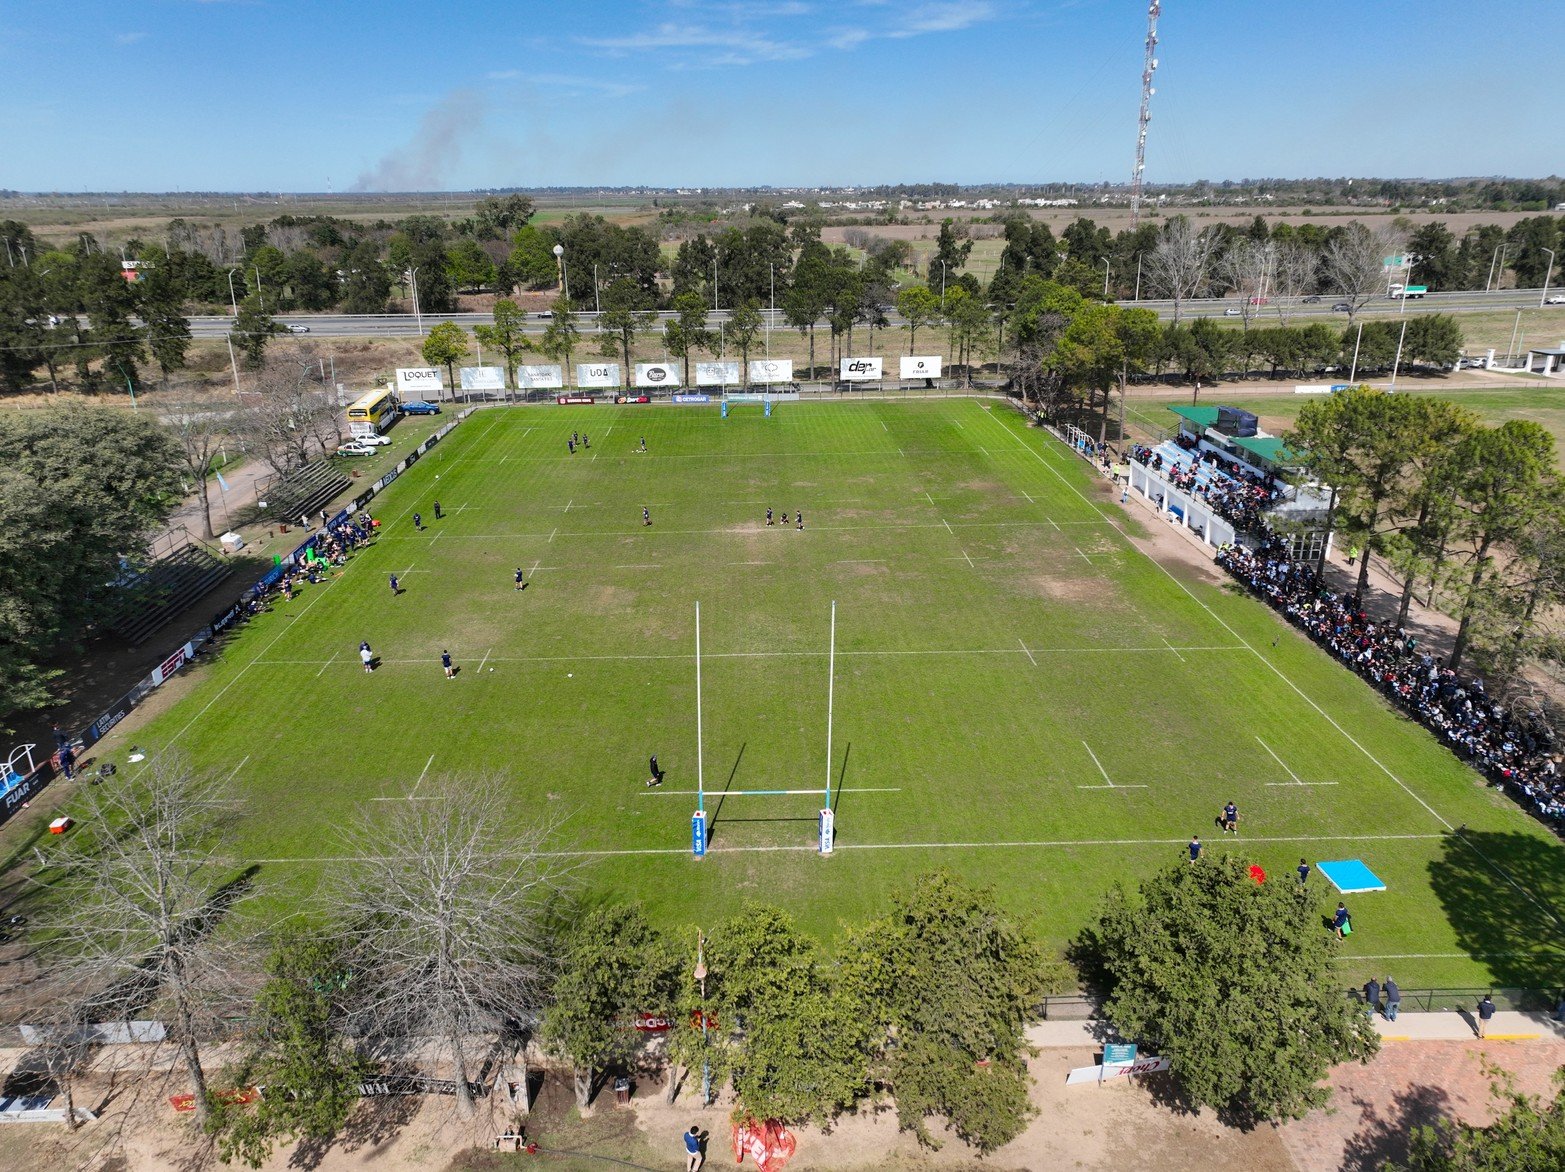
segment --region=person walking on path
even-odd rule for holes
[[[1371,977],[1364,987],[1365,1002],[1368,1015],[1372,1018],[1379,1011],[1380,1003],[1381,986],[1376,978]]]
[[[1345,938],[1346,935],[1351,933],[1351,926],[1350,915],[1344,904],[1340,900],[1333,919],[1333,928],[1339,938]]]
[[[448,680],[455,678],[455,669],[453,665],[451,656],[448,650],[443,650],[441,654],[441,660],[445,675]]]
[[[1393,978],[1388,975],[1385,980],[1385,993],[1386,997],[1385,1016],[1388,1021],[1396,1021],[1400,1007],[1400,990]]]
[[[374,655],[368,642],[363,640],[360,646],[359,653],[365,672],[368,673],[373,671],[373,667]]]
[[[687,1172],[698,1172],[704,1162],[704,1158],[701,1148],[701,1136],[697,1125],[692,1125],[682,1137],[687,1158],[686,1167]]]
[[[1198,836],[1193,836],[1187,847],[1190,863],[1194,864],[1199,859],[1202,849],[1202,845]]]
[[[1489,993],[1485,995],[1477,1004],[1476,1027],[1476,1035],[1480,1040],[1486,1037],[1487,1024],[1494,1015],[1496,1008]]]

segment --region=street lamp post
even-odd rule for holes
[[[1400,357],[1402,352],[1407,322],[1403,320],[1395,357],[1390,387],[1390,392],[1394,393],[1396,389],[1396,381],[1400,364]]]
[[[1137,264],[1133,301],[1139,303],[1139,288],[1141,279],[1142,257],[1142,253],[1138,252],[1136,255]]]
[[[258,266],[251,266],[256,275],[257,281],[257,290],[260,301],[260,308],[263,313],[265,309],[264,302],[264,288],[260,276]]]
[[[1103,299],[1107,302],[1110,276],[1111,264],[1109,258],[1100,258],[1101,262],[1105,265],[1105,279],[1104,284]]]
[[[416,277],[418,266],[414,266],[410,271],[410,281],[412,298],[416,321],[416,328],[418,335],[422,337],[421,313],[419,305]]]
[[[599,295],[599,288],[597,272],[597,266],[594,262],[593,267],[594,297],[595,311],[601,316],[601,305]]]
[[[770,357],[769,345],[773,319],[775,315],[775,264],[769,264],[769,272],[770,294],[765,340],[766,355],[768,362]]]
[[[944,306],[945,291],[947,268],[947,262],[943,259],[939,259],[942,269],[942,274],[940,298],[942,310]]]
[[[1351,385],[1356,383],[1356,370],[1362,336],[1363,323],[1361,320],[1358,324],[1354,350],[1351,364],[1349,384]]]
[[[713,267],[713,272],[714,312],[718,312],[720,309],[718,287],[718,258],[714,254]]]
[[[1485,289],[1486,292],[1490,291],[1491,285],[1495,282],[1497,274],[1503,277],[1503,260],[1504,254],[1508,249],[1508,242],[1504,242],[1494,250],[1491,262],[1491,267]]]
[[[237,270],[230,268],[227,273],[231,299],[231,306],[234,316],[237,317],[237,304],[233,282],[233,275]]]
[[[1546,303],[1547,294],[1555,258],[1555,251],[1547,248],[1540,249],[1548,254],[1550,259],[1546,272],[1545,280],[1543,284],[1543,289],[1540,295],[1539,307],[1543,308]]]
[[[564,256],[565,251],[562,245],[557,243],[552,250],[557,262],[560,278],[560,288],[562,296],[568,303],[569,299],[568,282],[568,272],[565,265]]]

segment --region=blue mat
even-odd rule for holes
[[[1352,894],[1387,890],[1385,883],[1360,860],[1359,859],[1317,862],[1317,869],[1343,894]]]

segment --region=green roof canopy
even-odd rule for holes
[[[1236,437],[1231,441],[1236,445],[1273,464],[1283,466],[1296,462],[1300,455],[1289,449],[1281,437],[1267,436],[1265,437]]]
[[[1198,405],[1171,405],[1169,409],[1203,430],[1210,428],[1216,423],[1219,410],[1218,406]]]

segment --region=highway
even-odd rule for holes
[[[308,336],[343,337],[418,337],[440,322],[453,321],[468,329],[493,322],[491,313],[424,314],[420,319],[411,314],[354,315],[326,314],[282,314],[275,320],[286,326],[306,326]],[[1538,308],[1542,290],[1508,290],[1435,293],[1401,303],[1384,297],[1373,298],[1360,312],[1382,316],[1388,313],[1457,313]],[[1332,312],[1338,296],[1324,293],[1315,303],[1296,298],[1286,305],[1289,323],[1318,318],[1346,322],[1348,314]],[[1225,317],[1225,310],[1241,308],[1237,297],[1186,300],[1180,308],[1181,321],[1199,317]],[[231,316],[199,316],[190,319],[192,335],[198,338],[223,338],[231,331]],[[1163,320],[1172,320],[1175,306],[1171,300],[1119,301],[1122,306],[1151,309]],[[1280,322],[1279,304],[1274,301],[1252,312],[1251,323],[1270,325]],[[524,331],[531,336],[541,334],[549,322],[546,314],[528,313]],[[578,328],[585,334],[600,333],[595,312],[577,313]],[[726,310],[708,313],[708,327],[716,328],[730,316]],[[771,321],[773,330],[791,329],[778,310]],[[902,325],[901,318],[893,312],[887,315],[893,327]],[[671,311],[660,311],[657,318],[665,321],[675,316]]]

